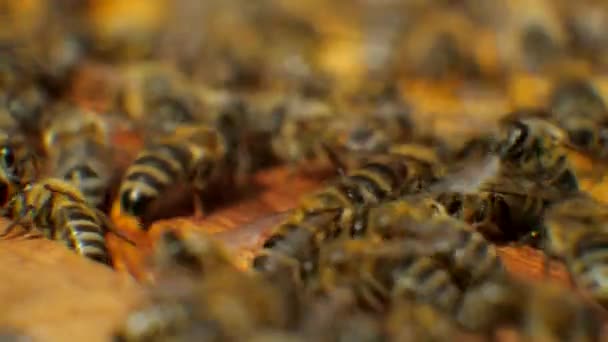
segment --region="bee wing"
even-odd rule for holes
[[[484,181],[477,190],[509,195],[533,196],[550,201],[558,201],[570,195],[565,191],[552,186],[521,177],[510,177],[502,176]]]

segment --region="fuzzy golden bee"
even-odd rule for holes
[[[111,264],[111,259],[105,243],[105,234],[113,229],[109,219],[101,212],[89,205],[80,191],[73,185],[63,180],[55,178],[46,178],[28,184],[10,199],[5,210],[13,222],[2,234],[4,236],[10,233],[20,224],[28,233],[42,233],[46,238],[61,241],[69,248],[74,250],[79,254],[102,263]]]

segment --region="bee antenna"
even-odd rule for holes
[[[327,143],[323,142],[321,146],[327,155],[327,156],[332,164],[335,168],[338,175],[342,177],[346,175],[346,167],[344,163],[337,154],[335,150],[328,145]]]

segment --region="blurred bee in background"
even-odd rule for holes
[[[608,210],[605,206],[586,196],[577,196],[565,200],[555,205],[547,212],[544,224],[546,239],[544,245],[546,252],[550,255],[564,260],[575,284],[583,290],[588,292],[592,298],[604,306],[608,305],[608,285],[605,273],[608,266],[608,258],[603,255],[605,245],[608,240]]]
[[[132,119],[139,122],[144,121],[150,114],[161,115],[158,119],[165,119],[161,122],[172,121],[177,122],[181,120],[187,122],[191,121],[192,112],[187,101],[193,101],[193,94],[189,94],[186,77],[169,64],[157,62],[142,62],[126,66],[120,73],[123,81],[117,100],[117,105]]]
[[[23,227],[28,234],[42,233],[46,238],[61,241],[69,248],[74,250],[79,254],[99,262],[111,265],[111,260],[105,242],[105,234],[111,231],[127,241],[131,241],[115,231],[109,219],[100,211],[90,206],[84,197],[76,187],[66,181],[55,178],[46,178],[26,185],[23,189],[15,194],[4,208],[4,211],[14,222],[6,228],[2,236],[10,234],[18,225]]]
[[[147,209],[150,204],[161,197],[163,193],[181,182],[187,182],[195,192],[195,202],[200,200],[197,196],[205,189],[225,157],[226,147],[222,136],[215,128],[205,125],[189,125],[176,128],[175,133],[162,138],[142,150],[125,173],[119,192],[119,198],[121,211],[129,215],[145,219]],[[202,211],[202,205],[199,201],[195,210]]]
[[[386,329],[390,341],[410,341],[421,340],[438,341],[450,339],[459,340],[472,340],[476,337],[472,334],[466,334],[458,324],[451,319],[450,315],[440,311],[436,308],[429,304],[424,302],[416,302],[408,298],[395,298],[386,319]]]
[[[99,208],[104,207],[110,189],[113,172],[111,165],[109,141],[107,128],[101,118],[94,113],[85,111],[67,104],[63,105],[59,104],[48,113],[47,118],[48,122],[44,137],[44,144],[46,148],[48,171],[49,175],[66,180],[78,188],[91,206]]]
[[[461,76],[465,78],[474,78],[480,76],[480,69],[472,44],[471,37],[475,36],[476,28],[469,18],[462,13],[446,9],[436,8],[421,12],[411,25],[411,29],[404,32],[401,41],[400,47],[396,52],[399,61],[406,69],[402,71],[407,75],[417,76],[434,79],[457,76]]]
[[[501,19],[495,24],[498,54],[501,62],[507,71],[544,71],[551,70],[551,67],[558,66],[567,56],[568,37],[558,12],[552,2],[543,0],[535,2],[533,6],[527,6],[523,1],[509,1],[503,11]]]
[[[571,50],[575,55],[600,67],[605,67],[608,60],[607,56],[608,41],[603,33],[608,29],[607,25],[608,19],[608,9],[604,2],[590,0],[592,1],[581,1],[575,6],[571,3],[567,1],[559,1],[557,4],[561,11],[567,29],[570,36]]]
[[[608,139],[608,109],[604,100],[592,83],[588,80],[577,78],[561,80],[555,87],[552,92],[549,102],[549,107],[553,116],[556,121],[568,134],[570,140],[575,147],[595,157],[602,158],[606,157],[606,146]]]

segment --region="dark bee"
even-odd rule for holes
[[[369,210],[368,229],[368,234],[389,241],[401,241],[402,248],[414,251],[422,255],[429,255],[442,260],[449,265],[452,273],[462,281],[466,286],[503,275],[504,269],[498,256],[496,248],[470,226],[445,214],[439,204],[432,201],[418,198],[409,200],[399,200],[382,204]]]
[[[550,99],[549,107],[555,120],[567,133],[572,144],[581,150],[598,157],[602,158],[606,156],[606,145],[608,141],[608,109],[602,97],[595,88],[592,83],[586,80],[578,78],[562,80],[553,90]]]
[[[433,8],[420,14],[416,19],[412,29],[404,33],[404,40],[398,52],[401,60],[405,60],[406,72],[411,75],[432,78],[440,78],[458,75],[466,77],[475,77],[480,75],[480,68],[471,45],[470,37],[474,35],[475,28],[472,22],[465,16],[458,12]]]
[[[426,302],[449,313],[460,299],[462,292],[452,278],[451,274],[445,270],[442,264],[430,257],[421,256],[406,249],[397,249],[395,244],[383,245],[367,240],[339,240],[330,244],[322,250],[320,261],[320,270],[317,290],[327,293],[342,288],[352,289],[363,307],[377,311],[382,311],[387,307],[392,297],[408,298],[417,301]]]
[[[44,138],[46,153],[49,158],[50,174],[55,177],[61,178],[75,185],[85,197],[90,205],[98,208],[102,207],[105,203],[109,188],[113,169],[110,169],[109,140],[107,129],[99,117],[95,114],[67,106],[56,108],[45,132]]]
[[[147,207],[173,185],[182,182],[187,182],[198,192],[205,189],[216,168],[220,165],[226,153],[226,144],[222,136],[215,128],[205,125],[178,126],[174,134],[164,137],[144,149],[136,158],[125,174],[119,193],[121,211],[129,215],[141,218],[145,216]]]
[[[608,212],[605,206],[586,196],[576,196],[556,204],[547,212],[544,224],[546,232],[546,243],[544,247],[550,255],[563,259],[576,284],[582,289],[589,292],[594,299],[604,306],[608,305],[608,295],[606,290],[608,285],[605,275],[608,267],[608,258],[603,255],[603,247],[608,240],[608,234],[606,229],[608,220]]]
[[[104,234],[113,228],[108,218],[101,212],[90,206],[80,191],[70,183],[57,178],[47,178],[27,185],[10,199],[5,209],[9,216],[14,221],[1,235],[7,235],[20,224],[29,232],[40,232],[47,238],[64,242],[69,248],[74,249],[77,253],[102,263],[111,264],[111,260],[105,242]]]
[[[396,150],[395,153],[373,156],[366,160],[360,168],[355,169],[338,179],[335,183],[320,191],[307,197],[301,202],[299,209],[310,213],[331,209],[342,209],[342,214],[340,220],[344,231],[353,236],[361,235],[365,231],[365,226],[356,223],[365,223],[358,217],[365,216],[366,207],[404,194],[417,192],[439,179],[442,169],[431,160],[427,160],[424,154],[419,155],[408,148],[403,151]]]
[[[316,274],[318,258],[318,254],[322,244],[336,237],[340,232],[337,222],[340,212],[339,210],[329,210],[324,212],[305,213],[301,212],[297,215],[293,215],[285,222],[279,225],[264,242],[262,249],[253,260],[253,267],[269,277],[275,277],[281,272],[290,274],[288,281],[301,284],[303,280],[308,280],[312,274]]]
[[[0,109],[0,202],[3,204],[26,184],[31,181],[38,175],[39,169],[39,160],[36,156],[34,150],[31,149],[27,139],[19,131],[14,120],[7,112]]]

